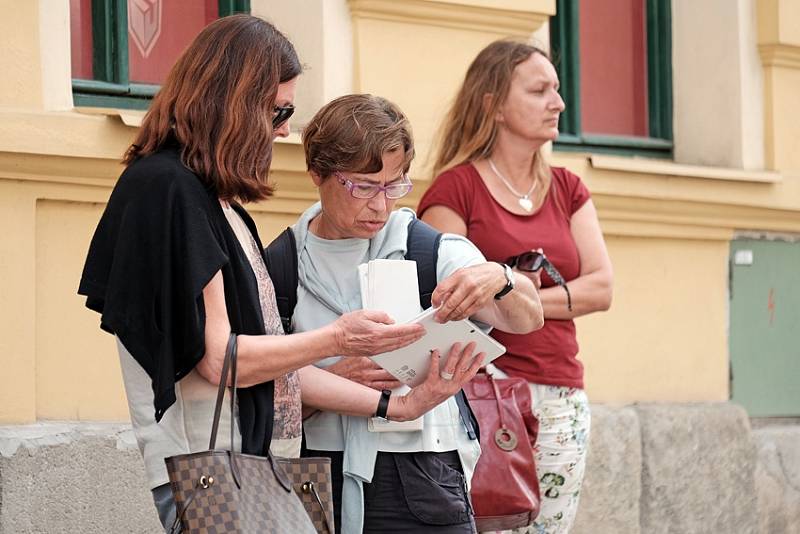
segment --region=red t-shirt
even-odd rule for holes
[[[532,215],[518,215],[510,212],[495,200],[472,164],[462,164],[439,175],[421,199],[418,209],[419,217],[431,206],[442,205],[452,209],[462,217],[467,226],[467,236],[483,253],[488,260],[503,262],[510,257],[526,251],[541,248],[568,283],[580,275],[580,263],[578,252],[570,230],[570,217],[590,199],[590,193],[578,176],[563,168],[553,167],[551,187],[542,207]],[[494,364],[511,376],[520,376],[531,382],[570,387],[583,388],[583,364],[577,359],[578,347],[574,321],[547,319],[540,330],[525,335],[511,334],[494,329],[491,335],[507,347],[507,353],[496,360]],[[542,288],[551,287],[556,284],[542,269],[541,274]]]

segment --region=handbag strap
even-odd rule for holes
[[[237,338],[236,334],[231,331],[227,345],[218,388],[218,393],[216,401],[209,446],[209,450],[214,450],[216,445],[216,440],[224,395],[231,363],[233,360],[233,389],[231,395],[231,447],[233,447],[233,427],[234,407],[236,387],[236,368]]]
[[[233,477],[237,487],[241,487],[239,472],[236,460],[236,454],[233,449],[234,441],[234,428],[235,406],[237,390],[237,360],[238,348],[237,335],[231,331],[227,345],[221,373],[209,445],[210,451],[215,449],[217,435],[229,370],[231,375],[230,414],[231,412],[230,433],[230,441],[231,449],[228,453]],[[264,453],[271,465],[276,478],[282,487],[288,492],[292,489],[291,483],[284,471],[275,461],[269,448],[269,444],[271,440],[273,425],[273,410],[269,409],[270,414],[268,418],[266,432],[267,440]],[[269,398],[270,408],[272,408],[273,381],[268,382],[270,394]]]
[[[226,385],[228,381],[228,375],[230,369],[232,389],[230,396],[230,447],[231,449],[228,453],[231,469],[232,476],[237,487],[241,488],[241,483],[237,464],[236,463],[234,448],[234,429],[235,407],[237,375],[237,352],[238,348],[237,337],[235,333],[231,332],[229,336],[221,373],[209,444],[209,450],[214,450],[216,446],[216,441],[219,424]]]
[[[301,490],[304,493],[310,493],[315,499],[321,511],[324,525],[327,530],[328,534],[335,534],[330,522],[328,511],[319,494],[316,486],[313,481],[307,481],[302,483]]]
[[[495,397],[499,418],[500,428],[507,428],[504,419],[504,412],[501,405],[501,394],[498,386],[492,374],[487,373],[487,377],[489,382],[492,386]]]

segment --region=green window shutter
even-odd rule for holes
[[[558,72],[560,85],[560,93],[566,104],[566,108],[560,117],[559,128],[562,135],[577,136],[581,133],[580,94],[580,66],[578,20],[578,3],[570,0],[557,0],[557,16],[550,18],[551,56]]]
[[[649,122],[650,138],[672,140],[673,135],[672,114],[672,52],[671,25],[671,2],[667,0],[647,0],[647,41]]]
[[[219,13],[220,17],[226,16],[237,13],[250,13],[250,0],[219,0]]]

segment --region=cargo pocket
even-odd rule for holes
[[[458,461],[457,453],[439,453],[419,452],[419,453],[393,454],[400,479],[405,500],[410,511],[420,522],[432,525],[454,525],[470,522],[471,511],[466,494],[464,477],[460,470],[442,460],[445,456],[454,462]]]

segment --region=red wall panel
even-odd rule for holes
[[[93,44],[92,33],[92,23],[91,0],[70,0],[70,21],[71,43],[71,69],[73,78],[93,80],[92,49]]]
[[[219,16],[218,0],[209,0],[186,2],[179,2],[172,0],[128,0],[129,77],[132,83],[141,83],[160,84],[179,55],[201,30]]]
[[[580,0],[579,20],[580,34],[580,78],[582,132],[592,134],[648,136],[646,25],[644,0]]]

